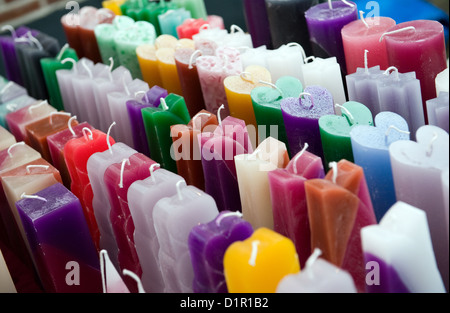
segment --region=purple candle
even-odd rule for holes
[[[316,57],[327,58],[335,56],[337,59],[343,73],[347,71],[341,31],[343,27],[349,23],[358,19],[358,12],[356,4],[350,1],[328,1],[328,3],[322,3],[315,6],[306,11],[305,15],[311,42],[313,49],[313,53]]]
[[[8,80],[13,81],[23,86],[23,81],[20,70],[16,52],[15,48],[16,40],[17,39],[22,37],[30,31],[33,36],[37,36],[38,32],[25,27],[20,27],[15,30],[11,27],[10,30],[11,32],[11,36],[4,36],[0,37],[0,50],[3,60],[3,62]],[[7,27],[3,27],[6,29]]]
[[[204,132],[199,135],[199,142],[201,149],[201,158],[205,181],[205,189],[206,193],[213,197],[216,202],[219,211],[229,210],[232,211],[242,211],[236,169],[233,156],[241,154],[251,154],[253,150],[246,126],[245,121],[229,116],[212,132]]]
[[[57,183],[32,195],[24,195],[22,199],[15,203],[18,210],[28,239],[36,261],[36,265],[46,292],[67,293],[100,293],[102,288],[99,259],[86,222],[80,202],[63,184]]]
[[[165,98],[168,94],[167,90],[166,90],[156,85],[144,94],[141,101],[135,100],[130,100],[126,102],[128,113],[131,123],[131,129],[133,138],[134,148],[139,152],[149,157],[150,157],[150,149],[149,147],[144,124],[141,112],[143,108],[152,107],[156,108],[159,107],[161,98]]]
[[[223,211],[213,220],[207,223],[203,223],[196,226],[191,230],[188,240],[189,248],[194,272],[193,289],[193,293],[227,293],[228,290],[223,272],[224,271],[223,260],[225,252],[230,245],[236,241],[243,241],[250,237],[253,233],[253,229],[250,223],[242,219],[240,212]]]
[[[379,282],[381,283],[377,284],[367,285],[366,290],[369,293],[410,293],[407,287],[400,277],[396,269],[392,265],[388,264],[381,259],[369,253],[364,253],[365,264],[368,264],[370,262],[376,262],[379,266],[379,274],[380,272]]]
[[[289,144],[289,154],[293,156],[300,152],[307,142],[309,146],[308,151],[315,155],[319,156],[323,160],[324,156],[318,120],[323,115],[335,115],[333,98],[330,92],[326,89],[320,86],[308,86],[304,91],[299,98],[287,98],[282,100],[281,104],[281,108]]]
[[[272,42],[271,38],[269,21],[268,16],[265,0],[244,0],[244,12],[247,29],[252,37],[253,46],[256,47],[265,46],[268,48],[272,48]]]

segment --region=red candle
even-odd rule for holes
[[[177,32],[179,39],[187,38],[188,39],[192,39],[194,35],[198,34],[200,30],[200,28],[204,25],[209,25],[208,22],[203,19],[199,18],[201,19],[189,19],[185,20],[182,24],[177,27]]]
[[[128,189],[134,181],[147,179],[151,174],[150,167],[157,162],[140,153],[136,153],[121,162],[110,165],[105,172],[104,177],[104,182],[108,191],[108,197],[111,205],[110,218],[112,227],[119,251],[118,256],[119,264],[122,271],[126,269],[141,277],[142,275],[142,270],[136,250],[134,240],[134,234],[135,226],[130,211],[127,198]],[[123,277],[130,291],[136,291],[136,282],[128,278],[130,277]]]
[[[93,194],[87,170],[87,162],[91,155],[97,152],[103,152],[109,148],[108,141],[111,146],[115,143],[114,139],[108,136],[104,133],[96,129],[92,130],[88,128],[83,128],[83,137],[72,139],[65,144],[64,151],[64,157],[71,180],[71,192],[80,200],[88,225],[91,235],[96,246],[99,250],[99,243],[100,235],[94,213],[94,212],[88,208],[92,208],[92,206],[88,204],[92,202]]]
[[[428,119],[426,105],[426,101],[437,97],[435,83],[436,76],[445,69],[447,68],[445,39],[443,25],[437,21],[425,20],[417,20],[399,24],[393,27],[379,39],[386,41],[386,46],[388,54],[389,64],[396,67],[400,73],[416,72],[416,76],[420,81],[421,85],[423,105],[426,123],[428,123]]]

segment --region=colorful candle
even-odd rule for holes
[[[265,0],[244,0],[244,12],[246,25],[248,30],[252,37],[252,42],[255,47],[265,46],[271,49],[272,45],[272,40],[270,30],[270,26],[269,22],[267,9]]]
[[[321,158],[307,151],[307,145],[305,149],[295,155],[286,167],[287,168],[277,169],[268,173],[270,192],[270,196],[273,210],[274,230],[278,233],[291,239],[295,245],[301,267],[305,266],[307,260],[311,254],[311,235],[310,231],[305,189],[305,181],[312,179],[321,179],[325,177],[325,174]]]
[[[233,243],[237,241],[243,241],[249,238],[253,233],[253,229],[250,223],[242,219],[242,215],[238,212],[223,211],[212,221],[194,226],[189,234],[188,242],[194,271],[193,290],[194,293],[227,293],[228,291],[224,275],[224,269],[223,258],[228,247]]]
[[[189,251],[188,240],[190,232],[196,225],[209,222],[216,218],[219,213],[212,197],[195,187],[191,186],[185,186],[185,181],[181,180],[176,184],[177,190],[177,194],[170,197],[163,198],[155,204],[153,211],[154,224],[160,248],[158,256],[165,287],[165,292],[174,293],[192,293],[194,273]]]
[[[295,248],[291,240],[269,229],[263,228],[258,228],[250,237],[243,241],[239,241],[235,242],[226,250],[224,258],[224,271],[229,293],[274,293],[278,285],[282,278],[289,274],[294,274],[299,272],[300,268]]]
[[[58,183],[51,186],[32,195],[25,195],[23,199],[16,202],[22,222],[36,260],[45,290],[52,293],[96,293],[101,291],[101,276],[98,256],[87,226],[79,200],[63,185]],[[68,271],[73,270],[73,278]]]
[[[392,143],[389,149],[391,160],[394,183],[397,200],[407,203],[426,212],[434,250],[438,267],[445,285],[448,289],[449,277],[448,263],[449,261],[449,248],[447,232],[446,213],[447,209],[444,206],[441,174],[449,165],[449,137],[448,133],[436,126],[427,125],[420,128],[416,134],[417,142],[411,141],[399,141]]]

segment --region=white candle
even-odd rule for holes
[[[319,58],[312,58],[312,62],[305,63],[303,66],[303,80],[302,82],[304,87],[315,85],[321,86],[329,90],[333,97],[334,102],[340,104],[346,103],[347,101],[345,94],[340,65],[335,57],[325,59]]]
[[[213,198],[196,187],[190,186],[185,186],[184,179],[177,184],[177,194],[171,197],[167,197],[160,200],[156,203],[153,213],[154,224],[160,248],[158,256],[165,286],[165,292],[170,293],[193,293],[193,288],[192,284],[194,275],[188,244],[188,239],[191,229],[200,223],[207,223],[213,220],[219,213],[217,207]]]
[[[142,269],[142,282],[144,287],[148,292],[155,293],[159,293],[164,292],[164,282],[162,277],[161,268],[158,257],[159,250],[160,248],[154,225],[153,213],[155,205],[160,199],[173,196],[177,193],[176,184],[184,178],[180,176],[164,169],[160,169],[156,166],[148,170],[152,171],[150,178],[143,180],[139,180],[130,185],[127,196],[128,199],[130,212],[132,216],[135,227],[134,237],[136,249]]]
[[[16,143],[16,139],[15,138],[11,133],[1,126],[0,127],[0,151],[6,149],[12,145],[12,144]]]
[[[446,68],[446,69],[437,75],[435,80],[436,86],[436,93],[439,97],[440,92],[449,92],[449,68]]]
[[[265,227],[273,230],[274,224],[273,219],[272,204],[270,196],[270,189],[268,177],[268,172],[276,169],[285,167],[288,161],[286,145],[282,142],[268,136],[258,147],[252,154],[241,154],[234,157],[242,207],[243,218],[247,221],[251,223],[254,229]]]
[[[439,269],[446,285],[448,286],[449,264],[449,242],[447,234],[446,215],[444,205],[444,199],[442,187],[442,172],[449,167],[449,135],[439,127],[427,125],[420,128],[416,134],[417,142],[409,141],[397,141],[391,144],[389,151],[391,160],[394,183],[397,200],[407,203],[426,212],[433,245]]]
[[[374,262],[379,264],[373,269],[378,268],[378,274],[374,271],[374,283],[378,278],[383,276],[383,270],[387,270],[387,266],[391,267],[390,273],[396,272],[400,280],[408,291],[415,293],[440,293],[445,291],[442,279],[436,265],[436,261],[430,236],[430,232],[427,221],[427,214],[422,210],[402,202],[397,202],[386,214],[382,219],[378,225],[373,225],[365,227],[361,230],[361,234],[363,249],[366,256],[366,262]],[[396,286],[389,286],[389,280],[379,280],[380,288],[389,289]]]
[[[356,288],[352,277],[348,272],[337,267],[331,263],[319,257],[321,253],[320,249],[316,249],[307,261],[306,266],[303,270],[296,274],[291,274],[284,277],[277,286],[277,293],[357,293]]]
[[[103,152],[93,154],[89,159],[87,163],[87,170],[93,193],[93,197],[92,204],[95,217],[99,228],[100,236],[100,247],[108,251],[109,256],[116,268],[120,268],[118,261],[118,248],[110,220],[110,211],[111,209],[107,191],[103,180],[106,169],[112,164],[121,162],[124,159],[128,159],[129,157],[138,152],[123,143],[116,143],[109,149]]]

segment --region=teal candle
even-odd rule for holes
[[[354,163],[354,160],[350,133],[353,127],[357,125],[365,125],[374,126],[372,112],[361,103],[351,101],[344,104],[343,106],[337,105],[342,110],[342,115],[328,115],[322,116],[319,120],[319,126],[324,155],[324,160],[327,167],[330,162],[338,162],[344,159]]]
[[[183,8],[179,8],[181,9],[170,10],[162,14],[158,15],[158,18],[160,29],[161,34],[165,34],[174,36],[174,37],[178,38],[177,30],[175,29],[180,25],[186,20],[191,18],[191,13]]]
[[[177,169],[176,162],[172,156],[174,155],[171,151],[173,142],[170,129],[173,125],[183,124],[187,125],[191,119],[183,97],[172,93],[165,98],[161,98],[161,103],[159,107],[155,108],[149,107],[142,109],[142,115],[151,155],[151,159],[160,164],[163,168],[177,174]]]
[[[286,144],[288,148],[288,140],[281,110],[281,101],[286,98],[291,97],[298,98],[303,91],[303,86],[299,79],[289,76],[284,76],[277,80],[275,85],[269,83],[269,87],[257,87],[252,90],[251,95],[252,102],[258,128],[259,140],[261,142],[270,136],[276,138]],[[277,134],[274,133],[273,126],[277,127]]]

